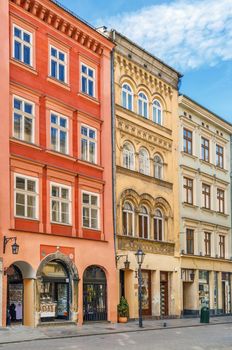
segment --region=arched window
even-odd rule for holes
[[[144,174],[147,175],[151,174],[150,173],[149,155],[149,154],[146,149],[142,148],[139,151],[139,171]]]
[[[158,124],[161,125],[163,124],[163,111],[162,106],[158,100],[154,100],[153,103],[153,121]]]
[[[128,142],[124,144],[123,149],[123,165],[126,169],[127,168],[131,170],[134,170],[134,162],[135,164],[134,157],[135,159],[134,147]]]
[[[159,155],[155,155],[154,160],[154,177],[158,179],[162,179],[163,177],[163,162],[160,156]]]
[[[149,217],[147,208],[144,206],[142,206],[139,215],[139,237],[141,238],[145,238],[145,239],[149,238]]]
[[[131,203],[127,202],[125,202],[123,209],[123,234],[129,236],[133,236],[134,234],[134,208]]]
[[[157,241],[163,241],[164,232],[163,217],[162,213],[158,208],[155,212],[154,221],[154,240]]]
[[[147,118],[148,118],[148,100],[146,95],[142,92],[140,92],[138,96],[138,114],[139,114],[144,117]]]
[[[132,89],[129,84],[124,83],[122,87],[122,103],[123,107],[132,111],[133,109],[133,93]]]

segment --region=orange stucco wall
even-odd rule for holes
[[[0,174],[1,178],[0,195],[0,222],[1,234],[8,236],[16,236],[20,248],[18,256],[11,255],[10,243],[3,257],[4,267],[8,267],[15,262],[26,262],[31,266],[35,276],[41,260],[41,246],[48,246],[74,250],[74,262],[77,268],[80,279],[78,286],[78,305],[79,323],[82,323],[83,298],[82,293],[82,277],[85,269],[91,265],[97,265],[102,267],[106,273],[107,279],[107,296],[108,318],[111,322],[116,322],[116,309],[117,297],[116,274],[114,250],[112,196],[111,102],[110,93],[110,52],[113,47],[112,43],[89,27],[78,21],[50,2],[43,0],[41,3],[69,22],[79,26],[86,36],[91,36],[100,42],[102,48],[101,52],[95,52],[83,42],[78,42],[65,35],[64,31],[55,29],[52,25],[41,20],[36,13],[30,12],[16,3],[10,2],[10,23],[8,27],[8,1],[0,2],[1,17],[5,21],[0,32],[2,44],[0,50],[5,66],[0,65],[1,89],[0,109],[5,111],[1,114],[0,149],[5,151],[0,153]],[[38,178],[39,186],[39,220],[27,220],[14,217],[14,173],[24,174]],[[35,103],[35,145],[29,145],[14,139],[12,135],[12,98],[13,94],[29,99]],[[52,181],[71,186],[72,190],[72,226],[50,224],[50,185]],[[55,110],[68,117],[70,127],[69,156],[63,156],[49,150],[49,110]],[[34,48],[33,69],[28,68],[12,59],[12,43],[11,34],[13,22],[33,32]],[[51,42],[67,51],[69,59],[68,68],[69,73],[68,84],[64,86],[48,79],[48,47]],[[81,194],[82,189],[100,194],[100,231],[82,229]],[[97,129],[98,155],[98,165],[92,165],[80,160],[80,126],[82,122]],[[80,93],[80,62],[85,62],[96,69],[96,98],[90,98]],[[7,284],[7,279],[5,275],[4,279],[3,310],[3,324],[5,324]],[[7,74],[10,61],[10,87]],[[26,313],[26,317],[30,321],[31,315]],[[10,48],[7,40],[10,36]],[[25,285],[33,286],[27,281]]]

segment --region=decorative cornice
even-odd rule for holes
[[[149,143],[154,146],[157,146],[162,148],[168,151],[172,151],[172,140],[164,137],[153,132],[152,131],[139,126],[138,125],[123,118],[117,116],[117,128],[122,131],[133,136],[138,139],[140,139]]]
[[[84,46],[88,49],[99,55],[102,55],[104,47],[102,43],[98,40],[85,32],[77,25],[78,19],[74,19],[74,22],[66,18],[62,17],[62,15],[57,13],[47,6],[43,1],[31,0],[9,0],[13,3],[45,23],[50,26],[64,34],[71,39]],[[92,32],[95,30],[91,28]],[[103,40],[107,40],[105,37]],[[69,15],[69,13],[66,14]]]

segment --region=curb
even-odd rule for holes
[[[32,339],[16,340],[10,341],[0,342],[0,345],[15,344],[23,343],[27,343],[35,341],[57,340],[61,339],[76,338],[89,337],[94,336],[109,335],[127,333],[132,333],[150,331],[164,330],[173,329],[190,328],[195,327],[214,326],[226,324],[232,324],[232,321],[222,322],[205,324],[202,323],[190,325],[178,326],[157,327],[144,328],[140,329],[133,329],[125,330],[111,331],[107,332],[107,331],[99,333],[100,332],[83,334],[68,335],[49,337],[40,337]]]

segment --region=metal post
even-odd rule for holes
[[[142,279],[141,264],[139,264],[138,273],[138,280],[139,290],[138,294],[139,310],[139,327],[142,328],[143,328],[142,311]]]

